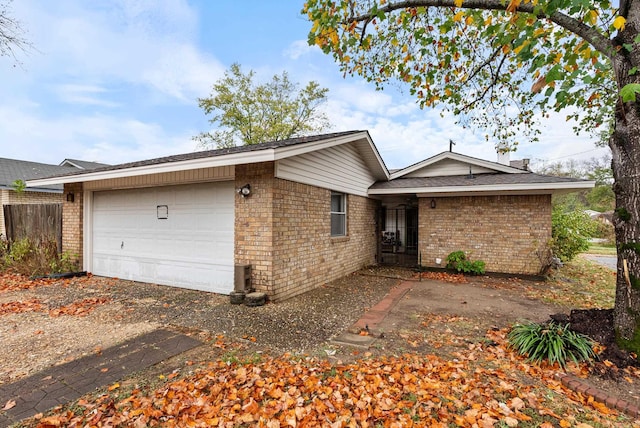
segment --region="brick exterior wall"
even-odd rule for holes
[[[273,217],[274,165],[273,161],[268,163],[253,164],[236,166],[235,187],[239,188],[247,184],[251,185],[251,196],[243,198],[236,193],[235,210],[235,249],[234,254],[235,264],[252,264],[251,280],[253,287],[270,295],[274,295],[273,249],[272,251],[274,221]]]
[[[73,259],[77,261],[78,266],[83,267],[83,190],[82,183],[64,184],[64,195],[72,192],[74,195],[74,202],[66,202],[66,196],[63,203],[62,220],[62,251],[70,253]]]
[[[419,198],[419,250],[422,254],[422,264],[426,266],[436,266],[435,259],[442,258],[442,268],[446,263],[446,256],[453,251],[464,250],[470,259],[486,261],[486,271],[535,275],[539,273],[541,264],[538,254],[551,238],[551,195],[527,195],[525,196],[493,196],[436,198],[436,209],[430,209],[431,198]]]
[[[283,300],[313,289],[323,284],[375,263],[376,248],[375,219],[377,204],[374,200],[347,194],[347,237],[330,237],[330,208],[331,190],[274,178],[273,173],[274,163],[268,162],[236,167],[236,188],[248,183],[252,186],[252,195],[246,198],[236,197],[236,227],[235,232],[236,248],[235,259],[237,264],[252,264],[252,282],[255,288],[267,293],[273,301]]]
[[[6,233],[4,217],[4,211],[2,207],[5,205],[18,204],[51,204],[62,203],[64,198],[62,193],[34,192],[25,190],[24,192],[18,193],[12,190],[4,189],[0,191],[0,234],[6,237]]]

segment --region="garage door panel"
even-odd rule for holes
[[[94,274],[224,293],[230,292],[233,288],[234,210],[233,206],[235,194],[232,182],[225,182],[143,189],[97,192],[93,195],[93,242],[92,269]],[[168,219],[158,219],[157,205],[168,205]]]

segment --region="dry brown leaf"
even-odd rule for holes
[[[8,410],[16,406],[16,401],[14,400],[8,400],[5,404],[3,408],[1,409],[4,411]]]

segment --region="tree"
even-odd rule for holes
[[[210,97],[198,99],[199,105],[207,115],[215,115],[208,121],[219,128],[213,132],[204,132],[194,138],[203,149],[215,146],[219,148],[234,147],[239,143],[247,145],[280,140],[320,132],[328,127],[328,121],[325,114],[318,109],[326,99],[328,89],[320,87],[318,83],[311,81],[302,90],[298,90],[298,85],[290,81],[286,72],[281,75],[274,75],[270,82],[257,85],[253,82],[254,72],[243,73],[239,64],[233,64],[223,77],[215,83]]]
[[[457,114],[463,124],[483,127],[501,150],[514,149],[519,134],[536,139],[536,113],[569,108],[569,117],[576,120],[575,130],[604,131],[601,135],[611,148],[616,204],[614,221],[618,251],[618,270],[614,322],[619,345],[640,354],[640,98],[640,0],[621,0],[619,10],[608,0],[447,0],[307,0],[303,10],[313,24],[309,34],[309,42],[332,54],[346,74],[357,74],[381,87],[393,79],[406,84],[421,106],[441,105]]]
[[[11,56],[17,63],[16,50],[20,50],[24,51],[32,45],[23,37],[24,30],[23,30],[19,21],[11,17],[10,8],[11,0],[0,1],[0,56]]]
[[[562,206],[565,211],[569,211],[589,209],[602,212],[613,211],[615,204],[615,197],[612,187],[613,177],[611,167],[611,155],[606,155],[599,158],[593,158],[581,161],[570,159],[564,162],[544,163],[532,166],[533,171],[542,174],[576,178],[594,180],[596,184],[594,188],[566,194],[554,195],[552,201],[554,207]]]
[[[571,261],[578,254],[585,251],[589,248],[589,239],[593,236],[596,231],[596,224],[588,215],[581,211],[566,212],[559,206],[555,206],[552,212],[552,239],[551,246],[554,255],[564,262]]]

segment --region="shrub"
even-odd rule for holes
[[[454,269],[459,272],[463,273],[480,274],[485,274],[485,262],[478,260],[472,261],[467,259],[466,254],[462,251],[456,251],[449,254],[446,259],[447,263],[446,267],[449,269]]]
[[[589,248],[589,238],[593,236],[596,231],[596,224],[586,213],[579,211],[565,212],[559,207],[554,207],[552,214],[552,240],[551,245],[554,255],[564,262],[570,261],[579,253],[585,251]]]
[[[557,363],[564,368],[568,359],[577,362],[591,359],[596,357],[593,347],[593,342],[588,337],[570,330],[568,324],[562,326],[554,322],[539,324],[530,322],[521,324],[519,323],[514,325],[508,335],[509,344],[520,354],[527,356],[530,361],[539,362],[546,360],[551,364]]]
[[[32,239],[25,238],[14,241],[9,245],[0,243],[0,267],[5,269],[9,268],[19,273],[27,275],[43,275],[53,273],[67,272],[77,270],[77,265],[69,253],[59,254],[57,250],[57,244],[55,240],[49,239],[44,239],[39,243]]]

